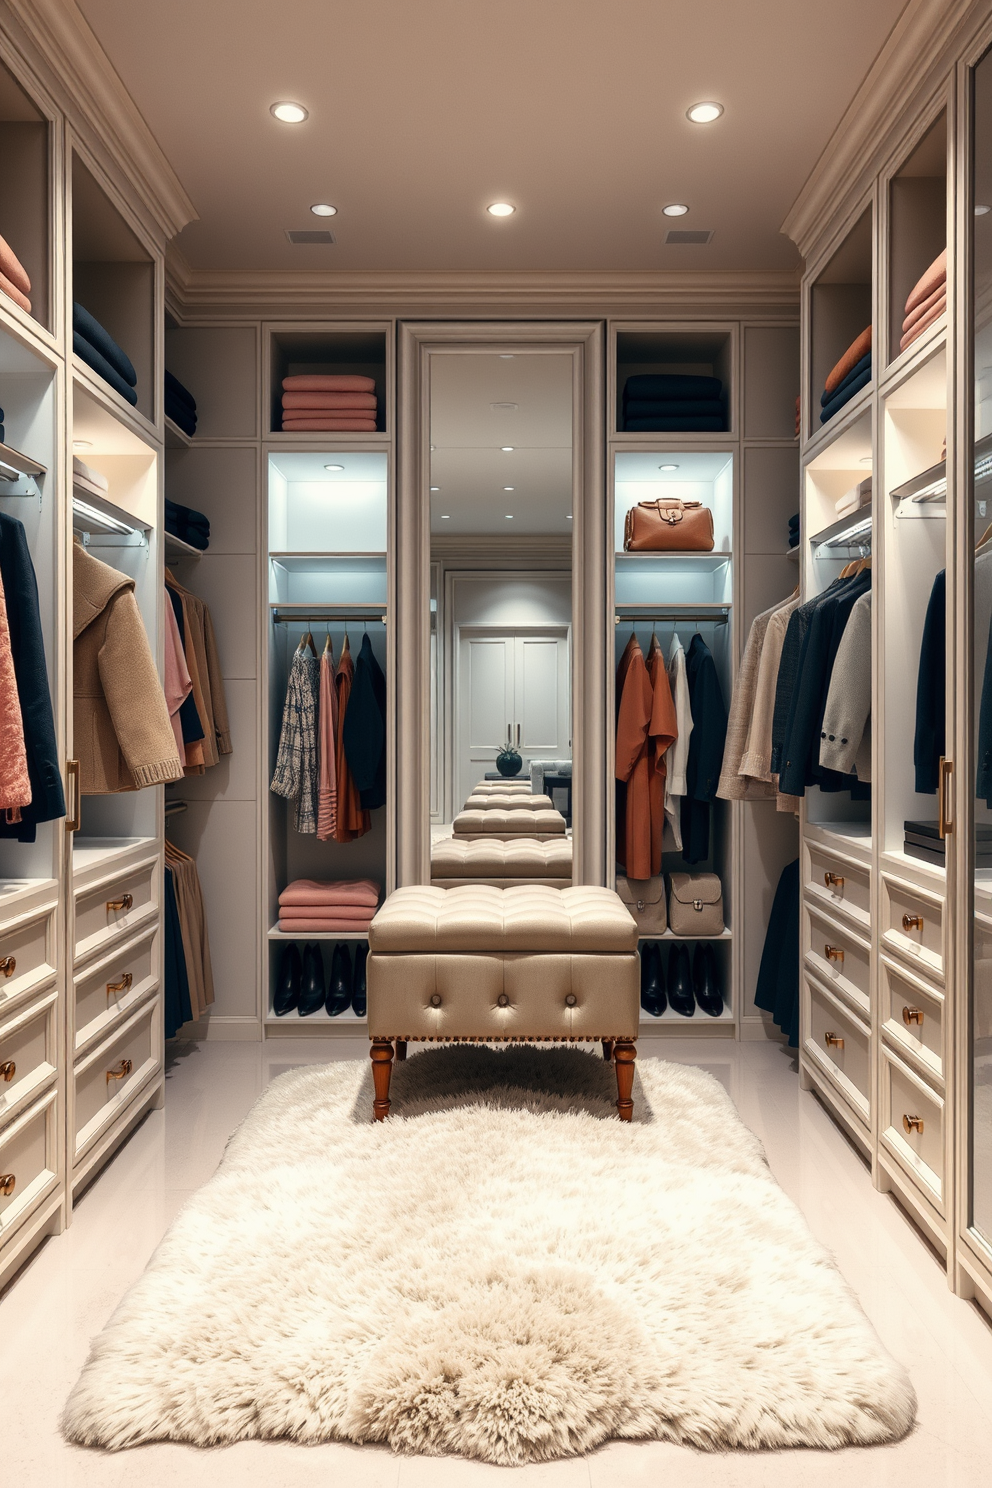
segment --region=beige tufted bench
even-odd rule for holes
[[[544,810],[555,809],[551,798],[545,795],[532,795],[521,793],[499,793],[493,792],[485,794],[474,794],[466,799],[463,810]]]
[[[556,888],[570,888],[572,872],[572,840],[566,837],[550,838],[544,841],[528,838],[513,840],[484,836],[476,838],[448,838],[433,844],[431,858],[431,885],[447,889],[465,885],[479,884],[502,888],[524,885],[541,885]]]
[[[541,840],[566,835],[565,817],[553,807],[533,810],[527,809],[481,809],[463,810],[455,816],[452,829],[454,836],[469,838],[487,836],[506,838],[525,837]]]
[[[532,795],[532,787],[529,779],[507,779],[499,781],[490,781],[482,780],[472,789],[472,795],[509,794],[520,794],[528,796]]]
[[[401,888],[389,896],[370,924],[367,970],[369,1028],[375,1087],[374,1116],[381,1120],[388,1114],[391,1059],[405,1057],[407,1041],[602,1041],[605,1058],[616,1060],[619,1117],[631,1120],[633,1068],[639,1015],[638,927],[614,891],[596,887],[552,888],[538,886],[499,888],[475,885],[446,890],[428,886]]]

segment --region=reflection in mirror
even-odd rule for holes
[[[431,763],[432,881],[442,886],[472,881],[508,885],[522,878],[534,883],[534,862],[542,868],[536,880],[563,886],[571,880],[572,757],[571,714],[572,391],[573,363],[569,355],[539,352],[510,353],[478,349],[433,354],[431,358]]]

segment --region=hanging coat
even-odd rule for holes
[[[671,691],[676,712],[677,736],[666,757],[665,813],[675,849],[680,851],[682,847],[681,828],[681,800],[686,794],[686,768],[693,723],[689,697],[685,653],[677,633],[673,633],[668,662],[668,672]]]
[[[337,821],[334,840],[344,843],[352,841],[371,830],[371,819],[368,811],[362,808],[359,791],[350,770],[344,744],[345,728],[354,675],[354,664],[347,635],[345,636],[335,680],[338,704],[336,747],[337,801]]]
[[[319,782],[317,838],[324,841],[333,839],[337,820],[336,749],[338,706],[334,680],[335,666],[332,646],[328,637],[320,661],[319,708]]]
[[[652,875],[661,874],[665,815],[665,800],[668,752],[678,739],[678,719],[663,651],[656,635],[652,635],[647,661],[647,669],[652,691],[652,708],[649,732],[648,776],[651,830],[651,857]]]
[[[305,646],[294,653],[288,679],[277,759],[270,788],[272,792],[296,803],[294,823],[297,831],[306,835],[314,835],[317,829],[318,807],[317,715],[319,687],[319,666],[316,656]]]
[[[618,675],[623,677],[617,726],[615,771],[617,779],[625,784],[626,791],[622,841],[618,832],[617,859],[625,867],[627,878],[646,879],[652,876],[652,844],[649,773],[649,745],[653,698],[651,685],[642,651],[636,636],[632,635],[622,656]]]
[[[21,822],[21,809],[31,802],[31,789],[28,771],[23,725],[14,669],[2,579],[0,574],[0,811],[11,824]]]
[[[355,670],[343,734],[345,752],[354,781],[359,790],[362,807],[369,810],[383,806],[385,802],[386,731],[385,724],[386,690],[385,677],[375,657],[368,633],[363,638]]]
[[[712,654],[700,635],[696,634],[691,642],[686,665],[691,708],[694,724],[686,769],[687,792],[681,807],[681,824],[684,860],[691,864],[707,860],[710,849],[710,804],[715,797],[726,743],[727,714]]]

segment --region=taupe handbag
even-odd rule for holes
[[[664,880],[661,875],[644,880],[617,877],[616,892],[637,923],[642,939],[664,934],[668,924]]]
[[[669,875],[669,895],[668,916],[671,929],[678,936],[693,938],[717,936],[724,931],[724,919],[721,881],[718,875],[710,873],[695,874],[680,872]]]
[[[660,498],[654,501],[642,502],[628,510],[625,519],[624,547],[626,551],[712,551],[714,547],[714,527],[712,511],[697,501],[684,502],[678,498]]]

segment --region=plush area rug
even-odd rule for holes
[[[863,1445],[898,1439],[913,1424],[916,1397],[904,1370],[886,1353],[845,1281],[770,1174],[759,1141],[745,1128],[720,1083],[703,1071],[657,1060],[638,1061],[633,1124],[616,1120],[613,1070],[595,1054],[564,1048],[454,1046],[415,1054],[394,1069],[390,1120],[372,1125],[370,1072],[357,1062],[298,1068],[273,1081],[231,1139],[218,1172],[186,1205],[97,1340],[66,1406],[63,1430],[75,1442],[117,1449],[163,1438],[206,1446],[256,1437],[385,1444],[402,1453],[454,1454],[510,1466],[582,1453],[611,1438],[656,1438],[708,1449]]]

